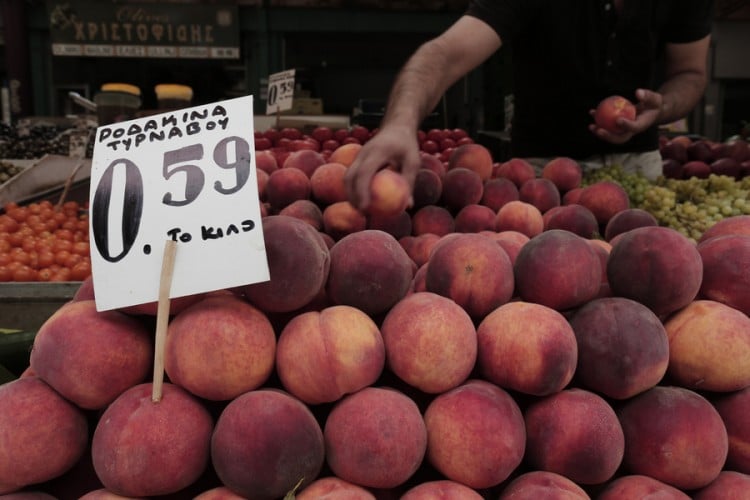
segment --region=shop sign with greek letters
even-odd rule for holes
[[[98,127],[92,161],[90,197],[90,233],[92,269],[97,309],[101,311],[157,301],[164,245],[167,240],[177,241],[177,247],[170,297],[172,298],[267,281],[269,274],[261,221],[253,141],[253,97],[246,96],[215,103],[192,107]]]

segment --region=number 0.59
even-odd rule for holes
[[[139,167],[129,159],[121,158],[112,161],[103,172],[96,187],[91,208],[91,225],[97,250],[104,259],[110,262],[117,262],[128,254],[136,240],[143,216],[144,181]],[[188,205],[196,200],[205,187],[205,172],[199,165],[204,156],[203,144],[193,144],[174,150],[165,152],[163,156],[162,169],[163,180],[174,182],[176,173],[184,173],[182,189],[167,190],[163,195],[162,200],[163,205],[177,207]],[[224,195],[230,195],[242,190],[250,177],[252,154],[248,141],[238,136],[230,136],[219,141],[213,149],[213,164],[223,169],[235,171],[234,181],[227,186],[217,179],[213,186],[215,191]],[[114,174],[117,166],[123,166],[125,181],[120,230],[122,237],[122,252],[112,256],[109,221]]]

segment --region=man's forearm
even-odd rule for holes
[[[706,78],[704,74],[697,72],[685,72],[673,76],[662,85],[658,91],[663,97],[663,101],[658,120],[659,124],[669,123],[687,116],[700,101],[704,93],[706,85]]]
[[[446,68],[450,65],[438,42],[432,41],[421,46],[410,58],[399,73],[391,89],[384,118],[383,125],[390,124],[397,124],[416,129],[422,121],[435,107],[446,90],[453,82],[454,78],[450,77]]]

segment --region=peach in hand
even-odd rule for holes
[[[623,133],[623,129],[618,123],[619,118],[630,120],[634,119],[636,115],[636,109],[632,102],[622,96],[614,95],[603,99],[598,105],[594,113],[594,120],[597,126],[611,133],[618,134]]]
[[[411,195],[411,190],[409,185],[405,178],[396,171],[387,168],[377,172],[372,178],[370,184],[370,203],[366,210],[368,214],[375,215],[396,215],[405,210],[409,204]]]

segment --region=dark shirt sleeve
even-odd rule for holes
[[[528,18],[529,13],[538,3],[534,0],[472,0],[467,9],[466,14],[477,18],[484,21],[495,30],[500,37],[502,42],[506,45],[517,34]]]
[[[711,32],[711,23],[714,13],[714,1],[710,0],[684,0],[681,2],[674,2],[675,6],[672,10],[671,20],[666,27],[664,35],[664,41],[670,43],[686,43],[696,41],[705,37]]]

